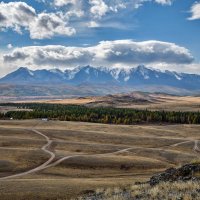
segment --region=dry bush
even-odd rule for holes
[[[164,182],[157,185],[153,187],[147,184],[135,185],[133,185],[124,189],[117,188],[97,189],[95,194],[89,197],[82,197],[82,199],[87,200],[125,200],[129,199],[146,200],[152,199],[155,200],[175,200],[179,199],[184,200],[191,200],[200,199],[200,182],[196,181],[189,181],[185,182],[182,181],[178,182],[173,182],[175,183],[168,182]]]

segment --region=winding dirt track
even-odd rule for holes
[[[42,150],[46,153],[50,155],[50,157],[46,162],[39,166],[35,168],[28,171],[17,174],[4,177],[0,178],[0,180],[5,180],[22,176],[28,175],[32,173],[40,171],[47,168],[56,166],[62,162],[68,159],[76,157],[83,157],[90,156],[87,154],[79,154],[67,156],[60,159],[54,162],[52,161],[54,160],[56,156],[55,153],[47,149],[51,148],[50,147],[53,141],[50,138],[39,131],[34,129],[28,129],[31,131],[45,138],[45,139],[47,143],[40,149]],[[175,147],[179,145],[191,142],[194,142],[194,145],[193,150],[197,153],[199,153],[200,152],[200,148],[198,146],[198,140],[192,141],[194,140],[188,140],[188,141],[176,143],[176,144],[171,145],[169,146]],[[129,148],[122,149],[114,152],[101,154],[95,154],[91,156],[115,155],[113,154],[115,154],[127,152],[134,148],[129,147]]]
[[[187,141],[186,141],[178,143],[171,145],[171,147],[176,147],[183,144],[194,142],[195,141],[189,141],[191,140]]]
[[[171,145],[171,147],[176,147],[183,144],[194,142],[193,151],[197,153],[199,153],[200,151],[200,149],[198,145],[199,141],[200,140],[190,140],[186,141],[178,143]]]
[[[50,140],[50,138],[38,131],[33,129],[30,130],[32,131],[39,135],[43,137],[47,142],[41,149],[45,152],[50,155],[50,157],[46,162],[39,166],[35,168],[28,171],[13,175],[12,175],[5,177],[0,178],[0,180],[4,180],[12,178],[15,178],[20,176],[24,176],[38,171],[42,170],[42,169],[53,161],[55,157],[55,154],[47,149],[51,146],[52,140]]]
[[[64,157],[51,164],[44,167],[44,169],[51,167],[53,167],[68,159],[76,157],[80,157],[93,156],[98,156],[109,155],[113,155],[119,153],[123,153],[128,151],[132,149],[132,148],[129,147],[129,148],[124,149],[116,151],[111,153],[97,154],[90,155],[86,154],[82,154],[69,156]]]
[[[53,141],[50,138],[39,131],[34,129],[29,129],[33,132],[45,138],[45,139],[47,143],[40,149],[42,150],[48,154],[50,155],[50,157],[46,162],[39,166],[35,168],[28,171],[17,174],[4,177],[0,178],[0,180],[5,180],[22,176],[28,175],[32,173],[40,171],[47,168],[55,166],[59,164],[65,160],[76,157],[81,156],[88,156],[88,154],[80,154],[68,156],[62,158],[52,163],[51,162],[55,159],[55,155],[56,156],[54,152],[52,152],[49,150],[48,149],[51,145]],[[93,155],[93,156],[102,155],[112,155],[118,153],[122,153],[127,151],[131,149],[132,148],[128,148],[120,150],[119,150],[115,152],[110,153],[100,154]]]
[[[193,149],[193,150],[198,153],[200,152],[200,147],[199,149],[198,142],[200,141],[196,140],[193,142],[195,143]]]

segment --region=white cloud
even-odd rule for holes
[[[67,23],[65,23],[62,17],[57,14],[51,13],[42,13],[38,15],[38,16],[34,21],[30,23],[30,37],[33,39],[37,39],[50,38],[54,36],[55,35],[63,35],[70,36],[76,33],[75,29],[67,26]]]
[[[24,65],[29,66],[33,66],[54,67],[52,66],[74,67],[78,65],[85,65],[90,64],[96,66],[102,65],[111,66],[116,66],[120,65],[125,66],[130,66],[136,64],[156,64],[160,63],[175,64],[187,64],[192,63],[193,59],[190,53],[186,48],[176,45],[172,43],[168,43],[159,41],[153,41],[135,42],[131,40],[117,40],[115,41],[103,41],[98,44],[94,46],[86,47],[70,47],[53,45],[47,46],[33,46],[18,48],[13,49],[10,53],[3,55],[4,60],[4,64],[16,65],[16,67]]]
[[[0,57],[0,78],[6,75],[10,72],[15,71],[17,69],[16,66],[12,65],[11,67],[11,65],[5,66],[5,64],[3,62],[2,57]]]
[[[7,47],[8,49],[12,49],[13,47],[13,45],[12,44],[8,44]]]
[[[195,20],[200,19],[200,1],[198,4],[197,2],[192,5],[194,6],[192,6],[190,11],[192,15],[190,18],[187,19],[191,20]]]
[[[100,26],[99,23],[98,23],[95,21],[91,21],[87,23],[87,26],[90,28],[96,28]]]
[[[154,67],[152,68],[163,70],[163,71],[166,70],[175,71],[181,73],[199,74],[200,76],[200,63],[183,64],[171,64],[163,63],[159,63],[151,66]]]
[[[102,0],[89,0],[89,2],[91,6],[90,11],[94,16],[96,18],[100,18],[106,14],[107,11],[108,13],[109,9],[106,3]]]
[[[66,6],[66,5],[70,4],[77,5],[75,4],[79,1],[77,0],[54,0],[54,5],[58,7]]]
[[[19,33],[23,32],[22,31],[21,28],[28,28],[29,26],[29,25],[36,16],[36,14],[35,9],[23,2],[13,2],[7,3],[1,2],[0,5],[0,27],[5,28],[9,28],[13,29]]]
[[[30,34],[31,39],[41,39],[50,38],[61,35],[67,36],[71,36],[75,34],[77,28],[80,33],[86,23],[88,28],[94,27],[105,26],[104,19],[107,15],[111,15],[106,19],[107,23],[111,22],[115,24],[119,22],[114,21],[116,14],[125,9],[130,10],[138,9],[141,6],[146,2],[153,1],[160,4],[165,5],[171,5],[172,0],[126,0],[128,1],[120,0],[54,0],[50,1],[42,0],[37,0],[37,1],[45,3],[46,6],[51,6],[51,13],[46,12],[48,11],[43,11],[39,13],[31,6],[24,2],[19,1],[4,3],[3,0],[0,4],[0,31],[7,31],[9,28],[17,32],[17,33],[22,34],[27,30]]]
[[[75,34],[75,29],[69,26],[67,22],[67,19],[60,13],[43,13],[37,14],[35,10],[35,9],[23,2],[13,2],[7,3],[1,2],[0,5],[0,28],[12,29],[17,32],[22,34],[22,33],[24,29],[29,31],[30,33],[30,37],[33,39],[39,39],[50,38],[56,35],[63,35],[70,36],[74,34]]]
[[[191,63],[193,59],[189,51],[185,48],[172,43],[163,42],[159,41],[151,41],[137,42],[130,40],[117,40],[115,41],[106,41],[100,42],[100,44],[95,47],[97,49],[95,59],[97,63],[101,61],[102,60],[106,60],[108,64],[122,64],[127,65],[145,63]]]
[[[156,3],[164,5],[171,5],[172,4],[172,0],[155,0]]]

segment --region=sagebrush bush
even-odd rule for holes
[[[163,182],[153,187],[148,184],[134,185],[132,185],[126,188],[111,188],[103,189],[101,188],[97,189],[95,194],[87,197],[82,197],[82,199],[87,200],[125,200],[129,199],[136,200],[151,200],[149,199],[158,200],[175,200],[179,199],[184,200],[196,200],[200,199],[200,181],[186,181],[188,182],[181,181],[180,181],[172,183],[170,182]]]

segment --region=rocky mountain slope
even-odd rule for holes
[[[14,85],[26,85],[26,87],[35,85],[39,85],[45,87],[50,86],[57,87],[55,86],[66,85],[76,87],[75,90],[78,93],[79,88],[84,86],[84,93],[88,96],[87,90],[93,90],[95,86],[95,88],[99,88],[102,92],[95,92],[95,94],[110,94],[104,91],[107,88],[114,88],[117,90],[111,90],[111,93],[115,93],[123,91],[125,87],[127,91],[131,91],[135,90],[151,92],[161,92],[173,94],[189,94],[193,93],[198,94],[198,91],[200,91],[200,75],[192,74],[180,73],[169,71],[163,71],[152,69],[141,65],[135,68],[117,68],[113,69],[104,67],[99,67],[97,68],[90,66],[79,67],[72,70],[68,70],[62,71],[58,69],[46,70],[47,69],[37,70],[30,70],[27,68],[22,67],[0,79],[0,86],[5,84]],[[57,92],[62,95],[62,92]],[[51,95],[51,92],[48,93]]]

